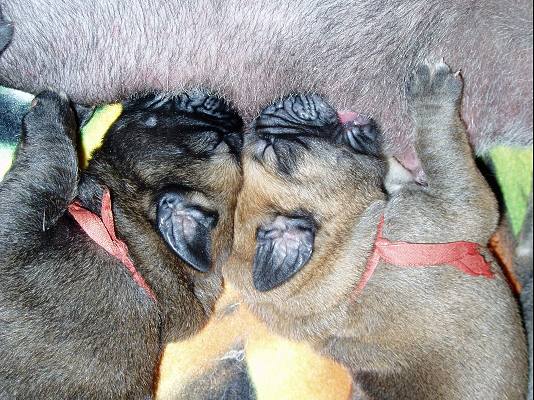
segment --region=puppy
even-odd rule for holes
[[[203,325],[221,288],[220,264],[228,253],[232,237],[232,215],[241,178],[238,156],[242,143],[240,119],[223,100],[198,92],[173,97],[147,96],[125,102],[123,115],[111,128],[87,170],[79,176],[74,142],[77,131],[75,115],[65,97],[47,91],[38,96],[23,121],[22,138],[13,167],[0,186],[0,370],[0,399],[145,399],[151,396],[155,373],[163,343],[188,337]]]
[[[527,371],[526,348],[517,306],[504,278],[484,247],[497,224],[496,200],[475,165],[460,116],[462,81],[443,63],[419,66],[408,84],[407,94],[416,129],[417,150],[428,179],[428,187],[418,186],[393,161],[386,180],[386,163],[380,156],[380,137],[371,123],[344,116],[342,125],[336,111],[317,95],[305,95],[290,97],[264,110],[245,139],[243,158],[244,182],[236,207],[234,245],[223,276],[243,294],[253,311],[275,331],[296,339],[307,339],[320,351],[345,365],[358,385],[357,398],[411,400],[523,399],[526,391]],[[450,242],[454,248],[465,246],[464,258],[444,263],[436,255]],[[403,254],[388,258],[387,245],[404,250]],[[440,244],[430,250],[420,243]],[[399,264],[398,256],[404,256],[403,266]],[[437,259],[432,266],[424,260]],[[383,190],[387,184],[390,194]]]

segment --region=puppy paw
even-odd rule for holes
[[[406,90],[407,99],[410,106],[415,107],[419,105],[429,105],[438,106],[457,105],[461,99],[463,86],[463,82],[459,73],[453,73],[448,65],[441,61],[434,64],[426,63],[419,65],[411,75],[407,81]]]
[[[44,91],[39,94],[33,99],[30,109],[24,117],[23,122],[23,139],[26,141],[38,140],[40,138],[50,138],[56,135],[67,135],[74,143],[76,139],[77,127],[75,113],[66,94],[49,91]]]
[[[339,127],[339,121],[336,111],[318,95],[312,94],[310,95],[298,95],[290,96],[265,108],[255,122],[255,128],[256,132],[260,137],[285,136],[307,136],[334,137]]]

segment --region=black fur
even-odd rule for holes
[[[189,383],[176,398],[191,400],[256,400],[257,398],[254,387],[247,369],[247,364],[244,359],[228,358],[217,362],[212,368]]]
[[[203,205],[227,220],[226,192],[217,192],[213,183],[216,177],[203,175],[218,158],[235,163],[235,158],[220,146],[227,134],[234,137],[241,127],[241,120],[229,110],[219,115],[185,107],[196,102],[216,104],[223,101],[199,93],[171,98],[149,96],[125,103],[122,117],[114,124],[87,171],[79,179],[75,144],[77,127],[75,115],[67,99],[48,91],[38,96],[23,121],[22,138],[13,167],[0,186],[0,399],[144,399],[150,397],[162,343],[186,337],[198,330],[206,320],[221,283],[219,272],[201,274],[190,269],[169,249],[156,229],[157,199],[170,190],[180,193],[192,202],[204,199]],[[77,197],[84,207],[99,213],[102,193],[106,186],[111,192],[117,235],[128,244],[130,257],[157,297],[157,302],[152,301],[135,283],[123,265],[90,239],[66,212],[68,205]]]

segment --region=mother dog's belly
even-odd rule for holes
[[[491,0],[483,4],[456,0],[377,3],[373,1],[309,0],[288,3],[281,0],[257,1],[234,0],[222,2],[205,0],[176,2],[139,0],[100,0],[90,3],[80,0],[47,3],[37,0],[4,0],[3,12],[15,23],[15,38],[0,60],[0,83],[35,93],[49,87],[66,91],[75,101],[82,103],[114,102],[139,91],[156,90],[182,91],[186,87],[205,86],[232,100],[245,118],[252,118],[267,103],[290,92],[314,91],[325,95],[338,110],[352,110],[373,115],[385,132],[387,152],[398,155],[408,165],[416,165],[411,149],[411,122],[408,117],[404,96],[405,73],[425,57],[444,57],[455,69],[461,69],[466,81],[463,114],[476,149],[481,152],[496,144],[530,145],[532,140],[532,4],[526,0],[518,2]]]

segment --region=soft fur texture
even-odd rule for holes
[[[151,96],[125,102],[123,115],[110,129],[100,150],[95,155],[86,172],[78,176],[77,155],[74,143],[77,133],[75,115],[65,98],[46,91],[37,97],[23,121],[22,138],[13,167],[0,185],[0,358],[0,397],[23,399],[144,399],[150,396],[162,346],[168,342],[187,338],[203,326],[221,289],[221,264],[227,256],[232,238],[233,211],[241,179],[237,153],[240,147],[239,133],[242,122],[221,100],[201,93],[184,94],[177,97]],[[156,229],[161,197],[169,193],[179,193],[194,209],[194,216],[206,213],[217,218],[205,240],[210,240],[211,270],[207,273],[197,272],[178,257]],[[75,198],[86,208],[99,215],[103,188],[110,188],[117,235],[128,244],[130,257],[155,294],[156,304],[137,285],[122,264],[89,238],[66,212],[67,207]],[[183,227],[196,229],[192,221],[185,219]],[[184,215],[179,209],[177,218]]]
[[[300,115],[299,130],[283,135],[263,124],[264,114],[260,115],[251,134],[247,136],[243,159],[244,183],[238,199],[233,250],[224,272],[225,278],[239,289],[252,310],[275,331],[296,339],[308,339],[320,351],[342,363],[350,370],[361,391],[356,397],[365,399],[524,400],[527,386],[527,352],[517,305],[505,280],[495,264],[496,278],[472,277],[448,265],[420,268],[402,268],[382,262],[361,294],[355,292],[373,245],[381,215],[385,216],[384,235],[387,239],[417,243],[471,241],[479,244],[485,257],[492,260],[485,247],[497,223],[497,208],[494,196],[475,166],[460,115],[462,80],[443,63],[434,66],[421,65],[414,74],[406,92],[414,120],[417,151],[428,179],[428,186],[419,186],[399,165],[391,164],[387,180],[385,176],[386,165],[382,159],[338,140],[339,128],[330,133],[315,128],[329,106],[317,97],[297,96],[280,105],[276,114],[280,120],[289,121],[288,115]],[[257,284],[253,271],[260,267],[270,269],[277,274],[279,268],[300,269],[270,291]],[[309,224],[281,224],[279,218],[311,222],[313,252],[308,261],[304,250],[309,242]],[[265,229],[272,241],[269,248],[260,242],[260,233]],[[272,120],[272,109],[266,109],[266,118]],[[264,251],[271,252],[271,257],[260,256]]]
[[[515,262],[519,278],[522,284],[522,289],[521,296],[523,317],[527,334],[530,355],[529,360],[529,395],[528,399],[532,400],[533,396],[533,358],[532,354],[533,350],[533,228],[532,221],[533,215],[532,196],[531,194],[530,204],[523,228],[518,241],[515,254]]]
[[[530,145],[532,141],[532,1],[418,0],[414,1],[334,0],[181,1],[109,0],[60,2],[48,0],[3,0],[4,12],[15,24],[15,37],[0,64],[0,83],[34,93],[49,87],[64,90],[78,103],[97,103],[121,100],[139,91],[160,90],[179,92],[187,88],[202,86],[217,92],[234,103],[244,118],[255,117],[266,104],[291,93],[316,92],[325,96],[337,110],[349,109],[373,115],[383,128],[387,152],[403,159],[405,165],[416,168],[413,150],[412,124],[403,93],[403,84],[408,72],[427,57],[446,57],[454,68],[461,68],[466,82],[463,115],[476,150],[480,153],[496,144]]]

